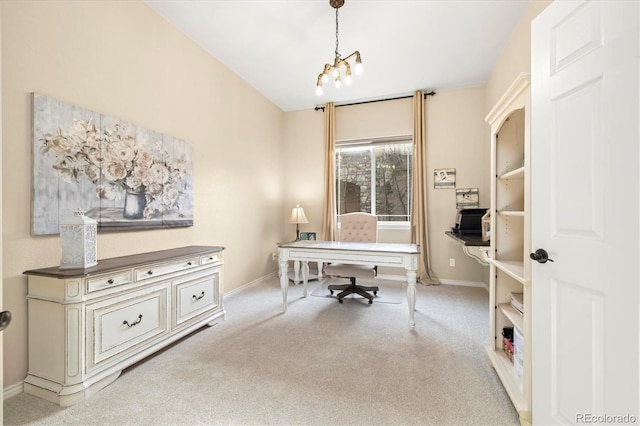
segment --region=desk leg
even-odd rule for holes
[[[303,293],[305,298],[306,296],[307,298],[307,285],[309,277],[309,268],[308,261],[303,261],[302,264],[302,277],[304,288]]]
[[[318,274],[317,272],[318,280],[321,280],[323,277],[323,273],[322,269],[323,265],[323,262],[317,262],[317,268]]]
[[[280,283],[282,292],[283,300],[283,312],[287,312],[287,295],[289,278],[288,275],[288,260],[280,260],[279,264],[280,278]]]
[[[407,296],[409,311],[409,325],[411,329],[415,328],[415,315],[416,293],[416,279],[417,275],[416,270],[411,270],[407,269],[406,273],[407,279]]]
[[[300,282],[300,261],[294,261],[294,281],[293,279],[294,284],[299,284]]]

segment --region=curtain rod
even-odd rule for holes
[[[414,96],[412,95],[390,98],[374,100],[365,101],[352,103],[335,105],[335,107],[348,106],[358,105],[362,104],[373,103],[383,101],[387,101],[403,99],[411,98]],[[433,96],[437,93],[434,91],[424,94],[424,100],[428,96]],[[316,111],[320,110],[324,111],[325,107],[323,106],[317,106],[313,109]]]

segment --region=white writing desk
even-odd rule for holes
[[[308,261],[354,264],[384,267],[405,267],[407,279],[407,296],[409,311],[409,324],[411,328],[415,327],[414,315],[416,299],[416,281],[419,247],[415,244],[393,243],[378,243],[323,241],[296,241],[288,243],[282,243],[278,244],[279,256],[279,271],[280,281],[283,297],[283,311],[287,312],[288,270],[289,260],[302,262],[302,277],[304,288],[304,297],[307,297],[307,285],[309,270]]]

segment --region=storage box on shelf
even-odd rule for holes
[[[531,423],[531,332],[530,305],[531,301],[529,252],[530,248],[530,201],[529,145],[530,111],[529,74],[521,74],[515,81],[485,119],[491,127],[491,231],[492,235],[489,253],[490,261],[490,332],[491,344],[486,348],[489,359],[519,414],[521,424]],[[502,330],[513,327],[512,358],[508,356],[503,349]],[[522,314],[511,305],[511,293],[522,293]]]
[[[214,325],[225,317],[221,289],[223,274],[223,248],[212,246],[191,246],[174,249],[102,260],[96,266],[85,269],[60,269],[56,267],[25,271],[28,276],[29,342],[29,360],[28,375],[24,382],[24,391],[64,406],[68,406],[80,402],[115,380],[122,370],[182,337],[205,325]]]

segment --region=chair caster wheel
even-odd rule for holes
[[[330,293],[333,297],[334,292],[333,294],[333,290],[330,290]]]
[[[372,304],[373,302],[373,300],[369,300],[369,304]]]
[[[341,299],[339,299],[339,303],[343,303],[343,300]]]
[[[377,291],[375,291],[373,292],[374,296],[377,296]]]

